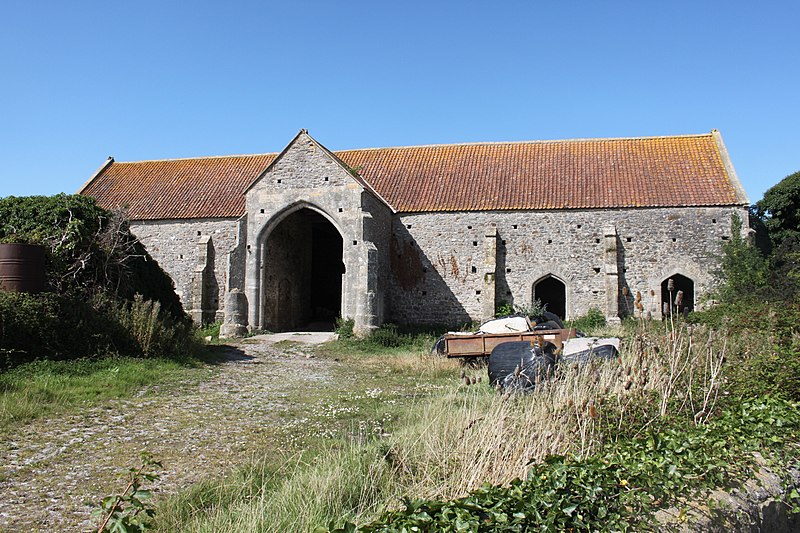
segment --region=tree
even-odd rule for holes
[[[730,303],[745,300],[754,300],[762,298],[768,286],[769,272],[769,265],[767,260],[761,253],[757,247],[751,245],[741,237],[742,220],[735,214],[732,218],[731,239],[723,245],[720,261],[720,271],[722,282],[715,295],[721,302]]]
[[[755,204],[756,214],[764,223],[768,231],[773,244],[778,249],[783,241],[792,236],[800,236],[800,171],[788,176],[767,191],[762,199]]]

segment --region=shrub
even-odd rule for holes
[[[397,326],[393,324],[385,324],[372,332],[369,337],[369,342],[380,347],[393,348],[401,346],[407,343],[408,339],[406,336],[399,334]]]
[[[96,205],[94,199],[78,195],[59,194],[54,196],[9,197],[0,199],[0,242],[24,242],[44,245],[47,251],[46,271],[48,283],[53,290],[60,293],[73,294],[76,298],[87,299],[98,293],[106,293],[130,301],[139,293],[147,300],[159,301],[163,309],[177,319],[185,318],[185,314],[169,277],[148,254],[144,247],[130,231],[128,220],[123,211],[109,212]]]
[[[605,326],[607,322],[604,314],[598,308],[592,307],[587,312],[587,314],[570,322],[572,327],[580,331],[591,331]]]
[[[350,318],[344,318],[338,317],[335,322],[335,332],[340,336],[338,337],[345,339],[354,337],[354,319]]]
[[[190,322],[177,321],[161,312],[159,303],[136,297],[133,302],[126,302],[99,295],[86,302],[62,294],[46,293],[33,295],[24,293],[0,292],[0,351],[4,356],[0,364],[5,368],[36,359],[74,359],[112,354],[135,356],[177,356],[195,352],[197,348]]]

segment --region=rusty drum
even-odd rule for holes
[[[42,246],[26,244],[0,244],[0,290],[33,293],[44,291],[46,286],[45,277],[45,250]]]

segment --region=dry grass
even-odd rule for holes
[[[486,483],[502,485],[526,476],[530,465],[542,461],[548,454],[570,454],[581,457],[594,453],[603,442],[615,439],[617,434],[635,435],[660,417],[679,413],[693,415],[696,423],[703,423],[712,410],[722,376],[725,342],[707,331],[660,323],[641,323],[636,330],[626,330],[620,358],[560,367],[556,375],[529,394],[499,394],[483,382],[468,386],[460,375],[464,370],[468,378],[485,374],[485,369],[464,369],[456,362],[410,351],[390,355],[354,357],[351,363],[374,369],[380,367],[393,375],[402,375],[419,383],[435,378],[437,384],[425,396],[407,399],[402,416],[387,428],[388,433],[372,440],[336,445],[316,457],[312,464],[295,464],[255,496],[196,518],[186,530],[307,531],[346,519],[361,523],[373,519],[383,509],[400,507],[401,497],[449,499],[464,495]],[[624,333],[608,329],[601,334]]]

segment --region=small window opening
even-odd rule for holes
[[[282,183],[282,179],[277,179],[277,183],[279,184]]]
[[[600,243],[600,239],[598,238],[596,238],[595,241],[596,244],[599,244]]]
[[[180,254],[179,257],[179,259],[184,259],[184,258],[183,254]]]
[[[673,237],[672,240],[673,243],[677,242],[677,238]]]
[[[506,268],[506,273],[511,273],[512,269],[510,268]]]
[[[341,213],[343,212],[343,208],[339,207],[341,208],[338,208],[338,212]]]
[[[260,213],[263,214],[265,213],[265,209],[260,209]]]
[[[548,239],[547,243],[550,244],[552,244],[553,240],[552,242],[552,239]]]
[[[632,243],[632,237],[627,237],[626,240],[626,242],[630,243],[631,241]]]
[[[329,181],[329,177],[327,176],[325,176],[324,179],[325,182],[328,182]]]
[[[202,232],[201,231],[197,231],[197,236],[201,236],[202,234]]]
[[[577,224],[577,229],[581,229],[582,228],[582,224]]]
[[[601,270],[599,267],[593,267],[594,272],[597,274],[599,274]]]
[[[406,225],[406,227],[407,229],[411,229],[413,227],[411,226],[413,225],[410,224]]]
[[[481,294],[481,290],[476,290],[476,295],[480,295]]]
[[[357,245],[358,243],[358,241],[356,240],[354,240],[352,241],[353,245]]]
[[[501,244],[504,245],[506,245],[506,240],[501,240]]]
[[[712,223],[716,224],[717,221],[716,218],[712,218]]]
[[[478,242],[477,241],[473,241],[473,246],[477,247],[478,246]]]
[[[513,229],[517,229],[519,227],[517,226],[519,225],[516,224],[512,225],[512,227]]]
[[[471,229],[470,230],[473,228],[471,227],[473,226],[469,225],[468,224],[467,229]]]
[[[725,241],[729,240],[729,237],[727,236],[722,236],[722,240],[726,240]]]
[[[477,268],[474,266],[471,267],[471,272],[473,273],[477,273]]]
[[[422,291],[422,296],[426,296],[427,295],[427,291],[422,290],[424,291]]]

